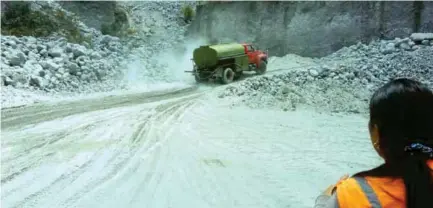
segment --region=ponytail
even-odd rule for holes
[[[407,154],[411,154],[402,161],[401,160],[402,174],[402,178],[404,182],[406,191],[406,202],[407,208],[412,208],[433,207],[433,186],[432,171],[428,165],[428,160],[433,158],[433,149],[427,146],[423,145],[419,143],[416,143],[409,146],[405,149]]]
[[[433,207],[433,179],[432,175],[433,170],[428,166],[428,160],[433,159],[433,149],[421,144],[416,143],[406,148],[405,157],[398,160],[388,160],[385,164],[373,169],[355,174],[355,176],[364,177],[368,176],[375,177],[380,177],[401,178],[404,182],[406,193],[406,208],[422,208]]]

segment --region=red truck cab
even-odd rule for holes
[[[262,61],[265,62],[266,65],[268,61],[268,54],[267,50],[266,52],[259,50],[255,49],[252,45],[252,44],[243,43],[242,45],[244,46],[245,54],[247,54],[250,63],[255,64],[256,67],[259,68]]]

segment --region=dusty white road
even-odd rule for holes
[[[183,208],[198,207],[202,208],[227,207],[312,207],[316,196],[331,183],[335,182],[341,175],[372,167],[380,161],[371,147],[367,135],[365,118],[355,115],[328,115],[305,110],[292,112],[252,109],[226,104],[217,99],[212,90],[202,91],[192,87],[178,91],[159,94],[140,94],[108,97],[100,100],[85,100],[54,105],[42,105],[23,108],[2,110],[1,155],[1,207],[54,207],[58,208],[69,207],[110,207]]]

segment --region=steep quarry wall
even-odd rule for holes
[[[366,43],[377,37],[388,39],[407,36],[414,32],[433,32],[433,2],[373,2],[369,1],[349,2],[287,2],[229,2],[209,3],[197,6],[197,15],[189,29],[188,36],[193,37],[199,36],[208,38],[212,42],[228,42],[232,41],[251,42],[258,44],[262,48],[268,48],[272,55],[282,56],[289,53],[293,53],[305,56],[318,57],[327,55],[345,46],[351,45],[360,41]]]

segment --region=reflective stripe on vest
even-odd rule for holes
[[[381,208],[380,201],[379,201],[377,196],[372,188],[363,177],[353,177],[357,182],[360,186],[362,190],[366,196],[372,208]]]

